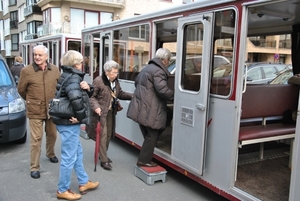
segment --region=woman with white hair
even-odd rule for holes
[[[103,71],[102,75],[95,78],[93,82],[94,92],[90,100],[92,112],[92,121],[91,126],[87,126],[86,129],[88,135],[91,139],[96,140],[96,127],[100,117],[101,130],[100,137],[100,148],[99,152],[100,164],[105,170],[111,170],[112,168],[111,164],[112,162],[110,158],[108,158],[107,153],[109,145],[110,140],[115,134],[115,116],[117,113],[118,99],[125,100],[131,100],[132,94],[123,91],[117,78],[119,70],[119,64],[112,60],[105,62],[103,67]]]

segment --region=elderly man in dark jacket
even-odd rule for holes
[[[135,81],[136,88],[127,112],[127,117],[138,123],[144,137],[144,141],[137,162],[137,166],[153,167],[158,165],[151,161],[154,149],[159,136],[166,127],[167,115],[167,101],[173,99],[175,93],[167,86],[167,80],[170,73],[168,71],[166,67],[169,63],[172,54],[168,49],[160,48],[157,51],[154,59],[150,60],[147,66],[140,72]]]

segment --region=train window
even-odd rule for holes
[[[226,96],[229,95],[231,89],[231,85],[233,77],[232,75],[233,71],[233,46],[235,27],[235,12],[232,10],[226,10],[224,11],[220,11],[215,13],[214,34],[213,36],[214,40],[214,44],[213,53],[214,59],[212,60],[213,64],[211,86],[211,94],[222,95]]]
[[[69,40],[67,41],[68,45],[67,48],[68,46],[68,50],[75,50],[81,52],[80,48],[81,46],[81,42],[79,41],[73,41]]]
[[[120,64],[119,77],[121,79],[133,80],[141,70],[147,63],[149,59],[150,42],[149,41],[149,24],[134,26],[113,31],[113,42],[114,46],[113,51],[113,59]]]
[[[199,91],[200,87],[200,81],[201,73],[202,65],[201,67],[202,60],[202,56],[203,30],[203,25],[202,23],[199,23],[195,24],[190,24],[186,26],[185,25],[184,32],[185,41],[184,45],[185,53],[182,59],[181,67],[183,72],[182,75],[181,84],[183,89],[195,91]]]

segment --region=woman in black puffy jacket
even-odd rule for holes
[[[85,194],[88,191],[97,188],[100,182],[91,182],[84,168],[83,161],[83,152],[79,137],[80,133],[80,124],[89,124],[89,114],[90,110],[89,99],[93,92],[93,87],[83,80],[85,73],[81,71],[82,67],[83,57],[78,51],[71,50],[66,52],[61,59],[62,68],[63,72],[57,84],[57,92],[62,86],[61,93],[61,97],[65,97],[69,99],[73,108],[74,113],[74,117],[65,118],[53,117],[53,121],[56,125],[58,131],[61,137],[61,158],[59,179],[57,195],[58,199],[75,200],[80,199],[81,195],[73,192],[70,190],[71,176],[73,167],[79,183],[79,190],[81,194]],[[67,79],[63,85],[62,84],[65,79]],[[71,74],[71,77],[67,76]]]

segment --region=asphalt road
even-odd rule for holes
[[[85,168],[91,180],[100,182],[99,188],[82,196],[81,200],[98,201],[151,201],[155,200],[160,201],[181,201],[185,200],[190,201],[224,201],[226,200],[213,192],[179,173],[171,169],[167,168],[167,178],[165,184],[158,180],[152,187],[146,184],[134,175],[134,167],[139,151],[133,147],[117,139],[113,139],[108,152],[109,156],[112,161],[113,170],[109,171],[102,169],[98,163],[97,172],[94,172],[93,154],[94,152],[94,141],[81,139],[84,151],[84,160]],[[0,201],[44,201],[57,200],[56,195],[59,171],[59,164],[50,163],[49,159],[45,155],[45,138],[43,138],[42,151],[40,163],[41,167],[41,179],[32,179],[30,176],[30,171],[29,167],[30,163],[30,143],[28,135],[27,142],[21,145],[11,143],[5,144],[0,144]],[[72,177],[71,188],[73,191],[78,192],[78,182],[74,173]],[[60,160],[60,136],[58,135],[56,146],[56,154]]]

